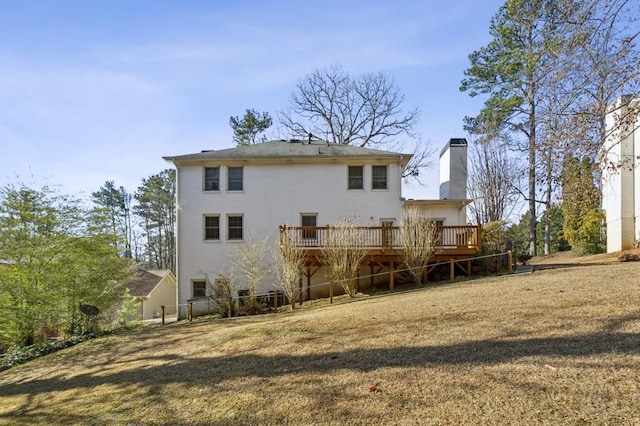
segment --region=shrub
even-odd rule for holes
[[[16,345],[9,348],[5,356],[0,363],[0,371],[5,370],[18,365],[47,354],[52,353],[65,348],[70,347],[82,342],[99,336],[99,334],[93,333],[86,333],[75,335],[63,340],[57,340],[50,342],[28,346],[20,346]]]

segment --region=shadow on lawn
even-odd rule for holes
[[[86,374],[69,378],[38,379],[25,382],[0,385],[0,395],[28,395],[94,387],[107,384],[125,385],[132,384],[149,387],[150,392],[166,384],[177,383],[196,386],[211,385],[240,377],[256,377],[267,378],[285,374],[306,373],[328,373],[341,369],[367,372],[386,367],[422,367],[432,365],[491,364],[511,362],[524,357],[537,356],[575,357],[608,354],[640,354],[640,333],[611,332],[607,331],[576,336],[517,340],[485,340],[445,346],[426,346],[340,350],[314,355],[286,355],[268,356],[253,354],[244,354],[207,358],[186,358],[178,356],[163,360],[169,363],[109,374],[103,372]],[[12,413],[0,417],[11,418]]]

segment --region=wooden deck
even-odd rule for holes
[[[435,251],[428,261],[432,266],[425,271],[425,278],[433,269],[435,264],[442,262],[450,262],[451,276],[456,268],[465,274],[471,274],[472,258],[479,254],[481,247],[481,226],[441,226],[434,229],[436,238]],[[363,266],[370,268],[371,275],[385,270],[389,275],[389,288],[394,289],[394,272],[403,267],[402,252],[403,250],[400,227],[392,227],[372,226],[370,227],[356,227],[358,234],[358,247],[366,246],[367,252]],[[305,251],[305,261],[303,274],[300,279],[301,297],[309,300],[311,296],[311,278],[324,264],[322,250],[331,240],[332,228],[328,226],[322,227],[294,227],[280,226],[281,238],[285,235],[290,238],[297,246]],[[302,296],[303,280],[306,276],[306,296]],[[370,278],[372,286],[374,278]]]
[[[481,247],[481,232],[479,226],[441,226],[435,228],[435,253],[429,262],[437,262],[445,260],[465,258],[477,255]],[[360,246],[366,247],[368,251],[368,256],[383,257],[400,257],[403,249],[401,238],[400,227],[390,227],[374,226],[372,227],[357,227]],[[279,232],[286,234],[294,242],[296,246],[305,249],[308,257],[319,259],[322,249],[331,238],[331,227],[290,227],[282,226]]]

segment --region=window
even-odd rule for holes
[[[204,169],[204,191],[219,191],[219,167],[208,167]]]
[[[206,297],[206,281],[202,280],[194,280],[196,281],[192,281],[192,297],[195,298],[199,298]]]
[[[387,189],[387,165],[383,166],[372,166],[372,189]]]
[[[227,217],[228,227],[228,240],[243,240],[243,216],[239,215],[231,215]]]
[[[204,216],[205,226],[205,230],[204,234],[205,236],[205,240],[220,240],[220,220],[219,216],[215,215],[216,216],[211,215],[211,216]]]
[[[243,167],[228,167],[228,180],[227,191],[243,191]]]
[[[317,214],[301,214],[301,227],[317,227]],[[317,239],[317,229],[303,229],[302,234],[303,238],[308,239]]]
[[[363,166],[348,166],[348,189],[363,189]]]

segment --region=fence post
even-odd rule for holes
[[[228,318],[231,318],[232,316],[232,299],[231,295],[228,299]]]
[[[192,307],[193,303],[191,302],[189,302],[188,305],[188,318],[189,322],[192,322]]]
[[[508,250],[508,272],[511,273],[512,273],[513,269],[513,255],[511,250]]]
[[[165,325],[165,306],[163,305],[161,305],[162,317],[162,325]]]
[[[455,261],[454,259],[450,259],[450,281],[454,281],[455,279]]]
[[[277,310],[278,306],[277,297],[278,299],[278,292],[276,288],[274,291],[274,310]]]

